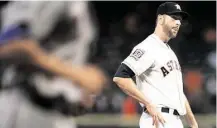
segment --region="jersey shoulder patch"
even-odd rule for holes
[[[135,59],[137,61],[144,55],[145,51],[141,49],[137,49],[131,53],[130,56],[131,57]]]

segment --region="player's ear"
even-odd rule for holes
[[[162,25],[163,24],[164,16],[162,15],[158,15],[158,23]]]

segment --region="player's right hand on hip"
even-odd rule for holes
[[[159,111],[157,111],[156,106],[152,104],[148,104],[147,106],[146,104],[146,107],[148,114],[152,116],[153,120],[153,125],[157,126],[155,127],[158,128],[160,122],[161,123],[162,123],[163,126],[165,122],[165,120]]]

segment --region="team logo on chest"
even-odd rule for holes
[[[182,71],[181,70],[181,68],[178,62],[174,60],[172,60],[168,61],[165,65],[166,66],[163,66],[160,68],[164,77],[168,75],[171,71],[176,70]]]

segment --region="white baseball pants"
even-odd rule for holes
[[[161,112],[162,115],[166,122],[163,126],[161,123],[160,123],[158,128],[184,128],[184,127],[180,118],[180,116],[174,115],[170,112],[170,113]],[[140,128],[156,128],[156,126],[151,125],[153,124],[153,120],[151,116],[148,114],[144,112],[143,112],[140,118],[139,124],[140,126]]]

